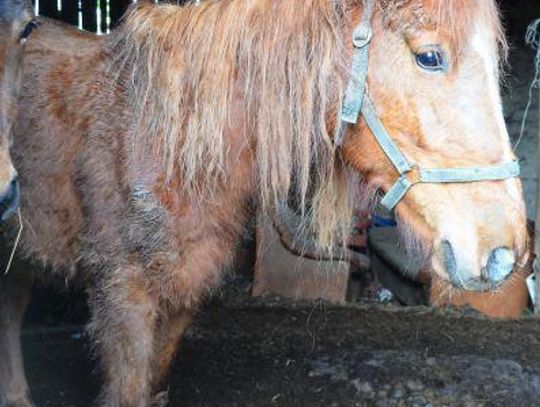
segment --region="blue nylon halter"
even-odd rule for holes
[[[372,37],[371,21],[374,11],[374,0],[364,0],[364,13],[361,22],[353,34],[353,41],[354,49],[352,61],[352,70],[353,74],[346,90],[341,115],[341,125],[336,135],[335,140],[336,145],[342,145],[347,125],[353,125],[357,123],[361,115],[369,129],[388,158],[399,174],[399,178],[384,196],[380,204],[391,212],[412,187],[420,183],[465,183],[485,181],[500,181],[520,176],[520,168],[517,160],[492,166],[463,168],[449,168],[423,169],[410,162],[391,138],[377,114],[368,94],[366,83],[367,79],[369,60],[369,47]]]

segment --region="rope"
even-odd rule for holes
[[[16,237],[15,242],[10,255],[9,260],[4,272],[4,276],[8,274],[11,268],[14,259],[15,253],[18,247],[23,229],[23,222],[20,207],[19,207],[17,212],[19,225],[19,229]]]
[[[528,117],[532,105],[534,89],[540,89],[540,18],[531,23],[528,28],[525,39],[527,45],[528,45],[533,49],[537,51],[534,62],[535,68],[535,73],[534,78],[529,89],[528,100],[522,121],[520,130],[520,134],[515,146],[516,149],[523,138]]]

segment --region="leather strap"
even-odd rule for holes
[[[340,125],[334,141],[337,146],[342,145],[346,127],[357,123],[361,115],[383,151],[399,174],[399,178],[382,199],[381,203],[387,210],[393,210],[413,186],[420,183],[462,183],[488,181],[498,181],[517,177],[521,174],[518,160],[486,167],[422,169],[410,162],[392,139],[378,116],[367,92],[367,78],[369,62],[369,47],[372,37],[371,21],[373,16],[375,4],[373,0],[364,0],[364,12],[362,20],[353,35],[353,42],[354,48],[352,62],[352,74],[345,93],[342,108]],[[414,170],[417,176],[412,181],[408,176]]]

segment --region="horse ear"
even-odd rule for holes
[[[0,19],[7,20],[17,20],[22,18],[27,11],[31,11],[32,5],[30,0],[0,0]]]

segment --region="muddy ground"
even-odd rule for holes
[[[377,307],[356,305],[337,307],[321,304],[295,304],[278,301],[246,299],[230,301],[217,300],[203,308],[184,341],[174,367],[170,387],[170,405],[174,407],[257,407],[272,406],[295,407],[404,406],[540,406],[540,322],[529,317],[517,322],[490,321],[469,311],[435,310],[420,308]],[[90,357],[89,343],[80,327],[53,326],[46,329],[27,329],[23,337],[26,364],[33,395],[38,406],[73,407],[88,406],[96,395],[100,378],[99,371]]]
[[[527,317],[520,321],[489,321],[467,310],[461,311],[357,305],[334,307],[320,303],[298,304],[274,300],[251,300],[244,290],[226,290],[224,296],[219,296],[202,309],[185,339],[173,370],[170,388],[170,405],[174,407],[259,407],[272,406],[295,407],[408,406],[540,406],[540,321]],[[83,328],[85,311],[78,302],[62,299],[62,293],[39,290],[28,315],[23,336],[26,368],[32,392],[38,407],[84,407],[89,405],[99,389],[100,375]],[[540,14],[540,0],[507,1],[503,5],[512,47],[509,75],[504,93],[506,117],[512,137],[516,140],[532,73],[532,52],[523,46],[525,25]],[[536,172],[535,158],[538,115],[536,96],[527,130],[519,150],[525,169],[524,173],[529,211],[533,213]]]

